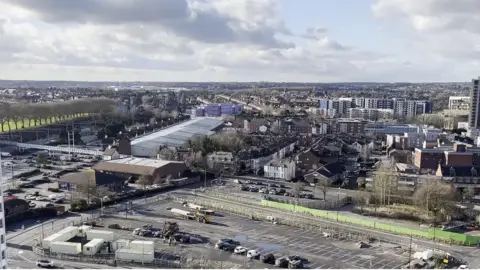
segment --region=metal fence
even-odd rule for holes
[[[325,210],[329,210],[337,208],[339,208],[348,204],[351,202],[350,198],[346,197],[337,200],[331,201],[315,200],[317,201],[306,201],[297,199],[281,198],[265,195],[265,199],[271,201],[273,201],[283,203],[292,204],[306,207],[316,209]]]
[[[349,228],[333,223],[328,223],[319,218],[296,214],[274,209],[245,205],[240,205],[234,202],[234,198],[226,199],[221,201],[217,199],[197,196],[195,199],[187,197],[176,197],[175,200],[182,201],[193,202],[213,209],[247,217],[253,220],[261,220],[270,222],[274,220],[279,224],[309,230],[318,230],[322,232],[325,237],[332,238],[337,240],[362,241],[366,243],[377,242],[389,243],[398,245],[405,250],[410,250],[410,246],[413,251],[423,251],[431,248],[413,242],[417,239],[403,240],[399,240],[397,236],[391,235],[391,236],[374,232],[370,233],[361,232],[353,227]],[[440,249],[434,249],[435,253],[445,253]]]

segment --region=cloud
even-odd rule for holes
[[[476,58],[480,57],[480,19],[480,1],[476,0],[426,0],[422,1],[412,0],[377,0],[372,7],[373,14],[379,18],[396,21],[401,21],[407,24],[414,32],[412,40],[417,40],[416,44],[420,46],[422,50],[435,56],[447,59],[454,59],[466,61],[472,58]]]
[[[364,50],[331,38],[327,28],[319,27],[306,28],[302,35],[293,33],[283,19],[281,7],[276,0],[86,0],[79,1],[52,0],[0,0],[0,79],[117,80],[188,81],[364,81],[428,80],[444,72],[439,68],[452,63],[445,60],[433,63],[426,60]],[[408,21],[407,11],[416,7],[392,10],[395,1],[379,1],[373,9],[378,17],[386,15]],[[473,42],[461,46],[475,46]]]

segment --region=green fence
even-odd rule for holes
[[[474,245],[480,242],[480,236],[472,236],[463,234],[444,231],[437,229],[430,229],[426,230],[418,229],[413,229],[400,226],[373,221],[344,215],[338,212],[331,212],[323,210],[313,209],[291,204],[282,203],[266,200],[262,200],[262,205],[265,206],[299,213],[303,213],[330,220],[357,225],[368,228],[385,231],[397,234],[412,236],[418,238],[422,238],[454,244],[463,245]]]

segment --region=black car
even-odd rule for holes
[[[314,195],[312,194],[306,194],[305,197],[307,199],[314,199]]]
[[[118,224],[110,224],[109,223],[108,228],[113,229],[121,229],[121,226]]]
[[[286,193],[286,190],[282,188],[278,190],[278,194],[282,195]]]
[[[235,249],[236,245],[233,245],[227,242],[220,242],[222,243],[217,243],[215,247],[221,250],[226,251],[233,252]]]
[[[280,188],[286,188],[286,186],[282,184],[280,184]]]
[[[218,240],[217,244],[218,243],[225,243],[236,246],[240,245],[240,242],[232,239],[226,238]]]
[[[262,263],[271,264],[275,264],[275,256],[271,253],[267,253],[269,254],[261,255],[260,257],[260,261],[264,262]]]
[[[243,191],[249,191],[249,187],[247,186],[242,185],[240,189]]]
[[[28,183],[25,183],[21,184],[17,187],[22,188],[34,188],[35,186],[34,184]]]
[[[287,257],[280,257],[275,260],[275,266],[279,267],[280,268],[287,268],[289,264],[289,259],[288,261]]]
[[[256,184],[259,185],[264,185],[264,183],[260,181],[257,181]]]
[[[274,188],[278,188],[279,186],[276,184],[270,184],[270,187]]]

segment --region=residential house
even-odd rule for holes
[[[116,149],[112,148],[109,148],[105,150],[103,154],[103,160],[107,161],[110,160],[119,159],[120,157],[120,155]]]
[[[313,171],[304,175],[304,179],[309,183],[317,183],[319,179],[325,178],[328,179],[331,184],[335,184],[340,182],[343,181],[346,175],[346,171],[345,166],[343,163],[339,162],[334,162],[329,164],[328,164],[321,167],[320,168]]]
[[[217,172],[221,172],[226,175],[231,175],[235,174],[236,170],[236,163],[232,152],[214,152],[216,153],[209,154],[207,157],[207,164],[209,169]]]
[[[350,148],[354,149],[354,150],[362,155],[369,156],[372,152],[374,148],[374,142],[372,141],[363,140],[359,140],[354,142],[350,145]]]
[[[264,166],[264,176],[268,178],[281,179],[285,179],[283,180],[289,181],[295,178],[295,174],[296,168],[295,163],[294,161],[289,159],[290,160],[280,161],[272,161],[268,163]]]
[[[462,188],[473,187],[480,190],[480,166],[445,166],[439,165],[435,175],[442,178],[442,180],[453,184],[455,188]]]

